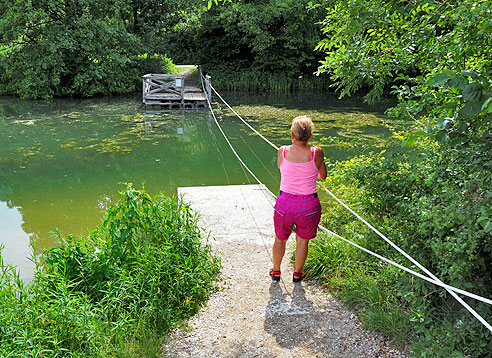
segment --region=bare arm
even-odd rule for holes
[[[283,146],[278,149],[278,157],[277,161],[278,167],[279,169],[281,164],[282,163],[283,157]]]
[[[315,163],[319,171],[318,174],[318,179],[324,180],[327,176],[327,171],[326,166],[324,160],[324,154],[323,150],[319,147],[316,147],[315,152]]]

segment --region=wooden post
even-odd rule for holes
[[[181,105],[182,109],[184,105],[184,92],[185,88],[184,77],[182,77],[181,84]]]
[[[202,75],[203,77],[202,70],[202,66],[200,65],[198,65],[198,81],[201,82],[202,80]]]
[[[212,102],[211,84],[211,77],[208,75],[206,75],[205,78],[206,91],[206,95],[210,103]]]
[[[144,75],[143,78],[142,85],[143,83],[142,97],[143,103],[146,104],[146,79]]]

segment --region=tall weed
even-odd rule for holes
[[[168,198],[161,195],[152,198],[142,190],[136,190],[130,186],[121,193],[119,202],[107,210],[105,219],[98,228],[85,237],[75,239],[71,236],[60,239],[60,245],[43,253],[43,264],[36,273],[33,281],[25,286],[13,268],[0,264],[0,307],[4,313],[0,317],[0,356],[87,357],[132,357],[155,356],[158,351],[163,335],[180,321],[196,312],[213,288],[212,282],[218,272],[220,264],[217,258],[211,255],[210,247],[204,242],[197,224],[197,217],[187,204],[175,198]]]
[[[487,297],[492,295],[490,277],[492,227],[490,223],[491,205],[490,176],[485,168],[490,168],[490,159],[470,149],[466,154],[443,150],[438,154],[422,147],[420,154],[410,157],[399,153],[363,156],[341,163],[329,165],[329,175],[325,185],[396,243],[445,282]],[[446,356],[487,357],[492,356],[492,341],[490,332],[465,310],[443,289],[393,268],[333,237],[322,234],[312,243],[306,265],[311,274],[329,285],[343,301],[359,310],[364,325],[378,330],[393,338],[397,344],[411,346],[414,356]],[[406,259],[336,203],[328,200],[323,220],[325,225],[342,236],[410,268],[416,269]],[[490,317],[491,307],[468,299],[469,304],[484,317]]]
[[[261,71],[254,69],[239,71],[233,70],[229,71],[225,69],[218,71],[211,68],[210,73],[212,77],[214,87],[218,90],[235,91],[251,91],[270,92],[280,94],[284,94],[304,90],[329,90],[331,83],[326,77],[306,76],[296,76],[282,72],[277,72],[273,73]]]

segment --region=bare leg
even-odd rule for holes
[[[273,269],[276,271],[280,271],[281,263],[285,252],[286,244],[287,240],[279,240],[276,236],[272,251],[273,255]]]
[[[300,238],[296,233],[296,241],[295,262],[295,271],[300,273],[302,270],[304,264],[307,257],[308,251],[308,246],[309,240],[307,240]]]

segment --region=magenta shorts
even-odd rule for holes
[[[317,236],[317,229],[321,216],[321,207],[319,199],[316,194],[306,195],[297,195],[281,192],[277,198],[274,215],[275,236],[280,240],[287,240],[291,233],[295,223],[296,226],[296,233],[301,239],[309,240]]]

